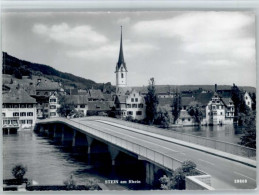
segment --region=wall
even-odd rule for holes
[[[212,188],[211,185],[211,176],[209,175],[203,175],[199,176],[187,176],[186,179],[186,190],[214,190],[213,186]]]

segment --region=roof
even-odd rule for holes
[[[103,94],[105,100],[108,101],[112,101],[113,99],[113,94]]]
[[[157,86],[155,87],[156,93],[157,95],[162,94],[171,94],[175,93],[175,91],[172,87],[168,86]],[[135,89],[141,93],[143,94],[147,94],[148,92],[147,86],[142,86],[144,87],[133,87],[133,89]]]
[[[116,102],[121,103],[119,104],[123,104],[124,103],[125,105],[127,97],[126,95],[117,95],[116,98]]]
[[[201,105],[206,106],[209,102],[213,96],[215,94],[212,92],[208,92],[210,93],[201,93],[194,95],[195,99],[195,101],[199,102]]]
[[[112,107],[114,107],[114,102],[112,101],[95,101],[91,102],[88,102],[88,110],[93,111],[100,111],[100,110],[104,111],[111,110]]]
[[[120,44],[120,48],[118,61],[116,67],[116,73],[121,67],[122,65],[127,72],[126,62],[125,64],[123,52],[122,36],[122,25],[121,27],[121,33]]]
[[[171,106],[173,103],[173,99],[175,98],[158,98],[159,104],[159,106],[163,106],[167,105]]]
[[[181,105],[183,106],[187,106],[196,99],[193,98],[195,97],[182,97],[181,100]]]
[[[90,89],[88,92],[89,98],[96,99],[100,99],[98,100],[104,99],[103,92],[102,94],[101,90],[97,89],[98,90],[94,89]]]
[[[229,105],[229,102],[233,102],[231,98],[221,98],[221,99],[225,105]]]
[[[9,93],[6,93],[2,94],[3,102],[4,103],[36,103],[36,100],[29,95],[25,90],[20,88],[21,89],[17,89],[15,90],[11,89]]]
[[[42,81],[37,84],[36,89],[37,90],[56,90],[60,89],[60,87],[58,83],[56,82],[49,82],[46,80],[47,81]]]
[[[88,104],[88,96],[86,95],[68,95],[63,97],[65,97],[65,103],[68,104],[78,104],[76,105],[81,104]]]
[[[130,94],[130,93],[133,89],[130,87],[119,87],[116,92],[117,95],[126,95]]]

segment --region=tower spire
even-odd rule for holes
[[[120,46],[120,51],[119,55],[118,64],[119,66],[124,63],[123,47],[122,38],[122,25],[121,27],[121,31]]]

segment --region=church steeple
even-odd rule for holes
[[[116,71],[115,69],[116,77],[116,89],[118,89],[120,87],[126,87],[127,85],[127,71],[126,64],[124,60],[123,50],[122,33],[122,25],[121,27],[121,31],[120,44],[120,48],[118,61],[116,65]]]
[[[122,66],[127,72],[126,64],[124,60],[123,48],[122,33],[122,25],[121,28],[121,32],[120,43],[120,47],[119,56],[116,68],[116,73],[121,67]]]

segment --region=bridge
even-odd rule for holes
[[[50,137],[58,140],[64,144],[68,144],[72,147],[77,146],[86,146],[89,160],[92,154],[96,154],[110,160],[111,166],[119,166],[123,164],[129,167],[137,164],[143,172],[142,173],[143,179],[147,184],[152,185],[163,175],[170,175],[172,171],[180,167],[183,161],[190,160],[196,163],[198,169],[204,177],[202,180],[204,184],[198,184],[201,186],[195,186],[199,189],[252,189],[256,188],[256,169],[255,150],[240,146],[223,142],[218,143],[208,139],[195,136],[185,135],[179,135],[179,133],[166,131],[161,129],[116,119],[105,117],[87,117],[83,118],[72,119],[62,118],[55,118],[39,120],[34,130],[44,133]],[[211,179],[203,179],[209,177]]]

